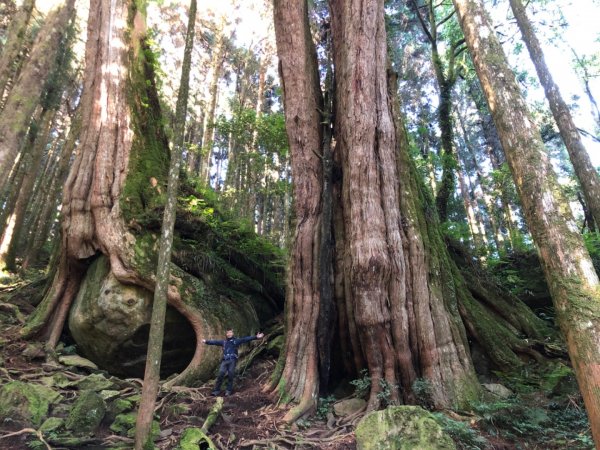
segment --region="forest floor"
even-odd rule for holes
[[[104,419],[93,433],[84,434],[56,429],[42,432],[17,420],[0,420],[0,448],[8,450],[49,449],[132,449],[131,429],[114,429],[115,418],[120,414],[134,411],[141,389],[141,379],[119,379],[99,370],[61,364],[55,359],[48,359],[41,347],[18,338],[18,330],[31,309],[21,304],[19,310],[0,301],[0,387],[11,381],[49,385],[62,396],[59,404],[51,406],[48,416],[67,418],[76,399],[81,395],[85,384],[92,380],[104,382],[103,392],[112,393]],[[515,393],[511,398],[486,400],[474,406],[471,411],[438,411],[433,414],[455,441],[459,449],[493,449],[498,450],[521,449],[594,449],[581,399],[571,382],[563,382],[559,393],[555,384],[553,393],[538,388],[549,378],[538,373],[528,372],[519,376],[507,377],[504,381]],[[289,407],[277,405],[277,397],[264,391],[277,362],[272,358],[257,358],[246,372],[237,374],[234,395],[223,398],[223,408],[207,434],[219,449],[308,449],[349,450],[357,448],[353,430],[359,418],[349,419],[332,414],[333,403],[340,399],[322,399],[315,415],[289,426],[281,421]],[[210,394],[213,386],[212,382],[196,388],[177,388],[159,395],[156,412],[161,431],[155,445],[162,450],[177,449],[185,432],[189,427],[201,428],[216,400]],[[554,377],[568,372],[561,363],[551,373]],[[131,406],[114,409],[119,398]],[[62,354],[73,353],[73,348],[64,347]]]

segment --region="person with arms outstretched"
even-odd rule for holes
[[[209,340],[203,339],[202,342],[208,345],[217,345],[223,347],[223,356],[214,390],[212,392],[213,396],[219,395],[223,379],[226,373],[228,376],[228,382],[225,396],[228,396],[232,394],[234,376],[235,374],[235,367],[237,362],[239,345],[258,339],[262,339],[265,335],[262,333],[257,333],[256,336],[248,336],[240,338],[234,337],[233,329],[228,329],[226,332],[226,339],[222,340]]]

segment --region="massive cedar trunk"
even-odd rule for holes
[[[296,229],[288,278],[286,326],[287,344],[272,387],[278,386],[280,394],[300,403],[285,416],[291,422],[311,410],[319,392],[325,393],[330,366],[333,373],[355,376],[366,367],[372,380],[368,408],[380,406],[382,387],[390,387],[392,401],[414,401],[412,386],[417,378],[425,378],[432,388],[432,402],[439,407],[464,404],[479,393],[468,350],[466,328],[470,336],[478,341],[497,366],[520,366],[519,353],[538,358],[522,335],[539,339],[549,334],[539,319],[515,300],[496,296],[492,283],[477,283],[477,290],[470,289],[450,256],[441,235],[435,207],[410,159],[408,139],[400,118],[400,107],[393,99],[397,80],[387,72],[383,1],[370,1],[359,13],[358,2],[331,2],[335,80],[335,146],[332,157],[337,167],[329,178],[328,101],[322,102],[318,84],[315,50],[308,29],[305,0],[290,2],[275,1],[276,33],[285,98],[286,122],[291,151],[295,185]],[[339,342],[339,357],[330,360],[327,345]],[[331,269],[334,275],[332,287],[318,284],[328,282]],[[493,304],[499,303],[500,318],[495,316]],[[332,183],[333,205],[326,184]],[[333,304],[326,301],[333,293]]]
[[[285,420],[292,421],[316,406],[319,381],[317,354],[316,331],[320,300],[319,287],[319,231],[321,216],[322,166],[318,156],[321,146],[320,117],[319,112],[322,104],[317,67],[316,55],[309,28],[306,0],[274,0],[275,29],[283,89],[286,126],[290,148],[292,173],[294,177],[294,218],[296,226],[291,246],[286,298],[286,334],[285,359],[280,378],[276,380],[283,391],[300,404],[288,413]]]
[[[163,131],[160,108],[154,80],[152,54],[145,41],[144,2],[129,0],[106,1],[92,0],[90,7],[83,96],[81,102],[82,128],[79,147],[63,191],[60,254],[54,278],[44,298],[22,331],[25,336],[37,336],[45,338],[50,349],[56,345],[72,303],[80,291],[82,283],[97,274],[123,285],[141,287],[144,294],[154,291],[156,262],[155,237],[152,230],[145,230],[136,222],[140,216],[155,216],[165,206],[160,194],[166,183],[168,162],[168,142]],[[172,276],[167,292],[168,303],[187,319],[197,337],[194,354],[186,369],[169,383],[189,383],[210,377],[218,356],[202,347],[201,338],[225,331],[221,313],[234,305],[208,300],[205,296],[215,294],[211,289],[176,265],[172,265]],[[247,303],[237,303],[239,317],[256,319],[256,312],[244,309]],[[235,326],[242,325],[242,319],[230,318]],[[77,318],[77,311],[71,311],[71,322]],[[106,267],[108,274],[102,275]]]
[[[36,108],[39,104],[45,80],[53,66],[56,54],[60,47],[60,43],[68,29],[68,23],[75,16],[74,0],[67,0],[66,4],[50,13],[38,34],[29,58],[9,94],[3,112],[0,116],[0,182],[7,179],[28,130],[31,118]]]
[[[600,285],[588,253],[572,219],[569,207],[562,194],[538,130],[532,120],[512,72],[481,2],[477,0],[453,0],[482,86],[519,193],[527,223],[539,252],[544,271],[557,313],[557,321],[567,341],[568,350],[589,416],[592,432],[596,445],[600,447],[600,319]]]
[[[380,392],[386,383],[392,390],[392,400],[400,400],[397,386],[401,385],[405,401],[412,400],[412,384],[419,377],[425,377],[433,388],[433,402],[439,406],[461,404],[478,391],[466,344],[466,334],[458,316],[457,297],[447,256],[435,223],[430,228],[422,211],[418,184],[412,174],[405,135],[394,123],[388,85],[383,2],[371,2],[361,15],[357,5],[332,2],[336,105],[336,158],[341,161],[342,185],[335,188],[341,195],[335,227],[335,288],[342,359],[347,371],[354,374],[367,367],[372,381],[368,408],[377,408],[381,401]],[[286,418],[292,421],[314,404],[318,386],[317,360],[314,350],[315,324],[321,307],[315,279],[318,243],[318,209],[320,164],[313,149],[320,149],[318,108],[320,103],[314,66],[315,54],[309,37],[304,0],[290,8],[276,2],[275,14],[286,104],[286,120],[293,158],[304,155],[311,163],[295,174],[296,191],[296,209],[311,200],[313,215],[299,214],[290,278],[286,359],[280,384],[299,404]],[[312,71],[286,70],[299,60]],[[400,187],[398,180],[401,173],[407,184]],[[305,148],[310,135],[313,148]],[[399,145],[405,156],[398,160]],[[302,73],[315,74],[310,77],[300,77]],[[298,102],[290,106],[290,98]]]
[[[568,106],[561,96],[560,92],[551,75],[545,61],[542,49],[521,0],[510,0],[511,7],[541,83],[544,88],[552,113],[557,124],[564,143],[566,147],[576,175],[579,180],[586,204],[598,227],[600,227],[600,178],[590,159],[589,155],[582,141],[578,130],[573,120]]]
[[[387,73],[387,49],[383,0],[344,2],[336,0],[331,2],[336,80],[336,150],[341,156],[343,173],[342,200],[345,254],[344,258],[346,293],[345,303],[350,304],[348,320],[355,322],[359,347],[352,350],[362,353],[367,362],[372,381],[369,408],[380,405],[380,392],[384,380],[392,389],[400,383],[406,400],[410,400],[412,384],[417,377],[424,377],[433,387],[433,401],[439,407],[461,404],[474,393],[467,386],[477,389],[474,373],[466,345],[466,334],[457,312],[457,298],[442,244],[436,237],[437,230],[428,230],[420,204],[413,196],[419,197],[418,188],[410,183],[410,165],[406,156],[400,154],[407,151],[400,122],[394,123]],[[439,270],[452,287],[448,289],[434,274]]]

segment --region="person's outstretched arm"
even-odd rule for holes
[[[252,341],[252,340],[261,339],[264,337],[264,333],[260,333],[260,332],[253,336],[245,336],[247,337],[238,338],[237,341],[236,345],[238,345]]]
[[[224,342],[223,340],[210,340],[202,339],[202,342],[208,345],[218,345],[223,346]]]

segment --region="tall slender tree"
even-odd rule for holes
[[[19,9],[10,22],[7,35],[7,40],[0,55],[0,104],[4,95],[7,85],[17,72],[18,67],[22,57],[23,48],[26,41],[26,35],[31,16],[35,5],[35,0],[24,0]]]
[[[533,238],[539,252],[543,268],[557,313],[557,321],[566,339],[570,356],[589,416],[592,432],[596,445],[600,446],[600,322],[600,284],[588,253],[573,221],[569,207],[562,194],[537,128],[531,117],[489,18],[480,0],[453,0],[474,64],[491,112],[523,206],[523,211]]]
[[[510,4],[523,38],[535,67],[549,103],[553,115],[556,122],[582,190],[588,210],[590,211],[598,227],[600,227],[600,178],[590,159],[589,155],[582,141],[581,136],[574,122],[568,106],[563,99],[558,87],[554,81],[545,61],[544,54],[531,22],[528,17],[524,6],[521,0],[510,0]]]
[[[167,294],[170,278],[171,254],[175,221],[180,170],[182,162],[186,116],[189,93],[189,83],[192,52],[194,41],[197,4],[196,0],[191,0],[188,13],[189,17],[186,35],[180,85],[175,114],[174,133],[168,182],[166,206],[165,206],[159,246],[156,282],[150,327],[146,364],[140,404],[136,421],[135,442],[135,450],[141,450],[153,446],[151,432],[153,418],[159,382],[167,301]]]

